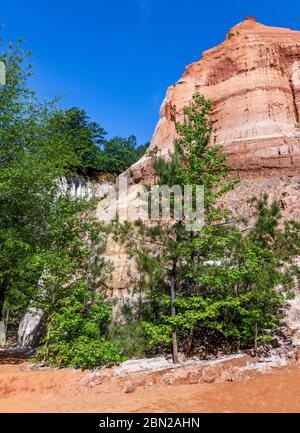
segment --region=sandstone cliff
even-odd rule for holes
[[[182,120],[182,108],[190,102],[193,93],[198,90],[213,102],[213,108],[211,113],[212,129],[211,141],[223,145],[227,157],[227,161],[233,171],[238,172],[242,179],[252,179],[242,184],[237,190],[250,188],[252,194],[265,189],[271,192],[277,185],[283,198],[290,194],[290,182],[286,183],[287,176],[299,175],[300,158],[300,32],[282,28],[270,27],[256,22],[251,16],[229,30],[224,41],[216,47],[204,52],[199,61],[187,66],[180,80],[169,88],[160,110],[160,118],[152,138],[150,150],[156,147],[164,154],[172,151],[175,134],[174,120]],[[132,182],[139,182],[151,175],[148,157],[144,157],[128,170]],[[283,206],[289,206],[289,200],[285,198]],[[254,178],[258,188],[251,187]]]
[[[212,135],[213,142],[223,145],[228,157],[228,161],[232,168],[238,170],[259,170],[263,168],[293,168],[300,165],[300,131],[295,125],[299,122],[300,102],[300,32],[286,29],[264,26],[249,18],[230,29],[224,42],[203,54],[199,61],[188,66],[179,81],[169,88],[161,109],[159,122],[152,138],[151,147],[157,146],[165,152],[172,148],[175,133],[173,118],[181,119],[182,107],[190,102],[192,93],[196,90],[202,93],[214,103],[211,118],[213,124]]]
[[[189,103],[194,92],[198,91],[214,103],[211,114],[212,128],[211,142],[223,145],[227,157],[227,161],[234,175],[239,175],[241,180],[233,192],[229,193],[226,198],[226,205],[231,209],[244,214],[249,213],[247,199],[265,192],[279,202],[284,216],[296,218],[300,218],[300,185],[300,36],[300,32],[282,28],[271,27],[258,23],[251,16],[229,30],[224,41],[216,47],[205,51],[199,60],[187,66],[180,80],[169,88],[160,110],[160,118],[151,140],[150,151],[156,147],[165,155],[172,151],[174,140],[176,135],[174,121],[183,119],[183,107]],[[132,183],[139,183],[152,177],[150,157],[146,155],[126,172]],[[116,285],[126,280],[123,265],[121,274],[116,271]],[[120,260],[124,262],[125,254],[123,250],[119,258],[115,257],[120,269]]]

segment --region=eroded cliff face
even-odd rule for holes
[[[211,100],[213,105],[211,113],[212,130],[211,141],[223,146],[233,176],[239,175],[241,182],[225,198],[225,204],[232,210],[247,216],[249,210],[248,199],[266,192],[279,202],[284,217],[300,219],[300,84],[300,32],[282,28],[271,27],[258,23],[252,18],[248,18],[229,30],[224,41],[216,47],[204,52],[199,60],[187,66],[180,80],[169,88],[160,110],[160,118],[152,138],[149,151],[157,148],[164,156],[172,152],[175,135],[175,121],[183,121],[183,107],[189,103],[194,92],[198,91]],[[125,172],[132,184],[152,179],[151,157],[146,155]],[[121,280],[116,270],[117,281]]]
[[[230,29],[224,42],[216,47],[204,52],[198,61],[187,66],[180,80],[169,88],[160,110],[160,118],[152,138],[150,150],[156,147],[164,154],[172,151],[175,134],[174,120],[182,121],[183,107],[189,103],[194,92],[198,91],[213,102],[213,108],[211,113],[212,129],[212,142],[220,144],[224,147],[230,165],[233,170],[248,171],[267,169],[294,169],[300,165],[300,130],[297,126],[300,114],[300,31],[266,26],[256,22],[251,18],[243,21]],[[133,179],[137,180],[140,175],[139,170],[145,163],[145,158],[143,158],[131,168]]]

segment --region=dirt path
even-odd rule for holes
[[[252,379],[235,382],[213,383],[209,384],[173,385],[166,386],[156,385],[149,388],[142,387],[129,394],[122,390],[113,388],[89,387],[82,385],[86,381],[87,373],[68,369],[63,370],[37,371],[26,370],[22,365],[0,364],[0,412],[216,412],[300,412],[300,367],[291,367],[269,374],[261,375]]]

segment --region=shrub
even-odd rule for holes
[[[122,325],[118,324],[114,324],[111,329],[109,333],[110,339],[118,349],[121,354],[128,358],[142,358],[146,356],[149,350],[148,347],[146,334],[140,322],[135,320],[136,321],[129,321]]]
[[[83,335],[68,341],[62,339],[59,341],[52,342],[48,345],[43,346],[38,352],[37,359],[42,359],[51,365],[62,367],[73,367],[86,369],[112,363],[118,363],[122,361],[123,357],[119,355],[119,352],[116,346],[100,337],[92,339]]]
[[[47,334],[43,339],[43,345],[37,352],[35,360],[39,361],[43,361],[50,365],[62,367],[91,368],[109,363],[119,363],[125,358],[120,355],[118,348],[111,342],[105,338],[110,316],[110,306],[101,295],[97,295],[87,288],[85,284],[74,284],[64,295],[59,301],[56,306],[50,305],[48,315],[47,326],[48,330]]]

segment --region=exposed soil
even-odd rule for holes
[[[78,370],[67,369],[59,370],[28,370],[24,364],[0,364],[0,412],[300,412],[300,367],[295,365],[276,370],[271,373],[258,375],[250,379],[244,379],[234,382],[186,384],[173,384],[133,387],[120,387],[113,377],[103,385],[91,382],[91,373]]]

